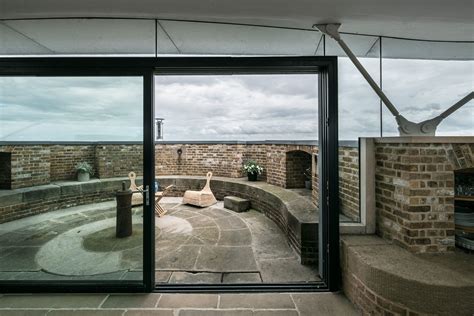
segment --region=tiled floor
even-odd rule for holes
[[[342,294],[324,293],[300,293],[296,294],[278,293],[271,293],[267,294],[113,294],[109,295],[101,294],[81,294],[59,295],[53,294],[21,295],[0,295],[0,316],[37,315],[103,315],[112,316],[116,315],[197,316],[212,316],[217,315],[234,316],[331,316],[360,315],[347,299]]]

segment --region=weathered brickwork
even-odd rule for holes
[[[315,145],[309,145],[257,143],[215,143],[173,144],[156,144],[155,151],[155,167],[156,175],[204,175],[211,170],[215,176],[220,176],[236,178],[245,176],[241,164],[252,159],[264,168],[263,174],[259,176],[259,180],[286,188],[304,187],[304,171],[311,166],[312,182],[312,199],[314,204],[318,205],[317,153],[319,148]],[[96,177],[101,179],[127,176],[130,171],[134,171],[141,176],[143,172],[143,147],[138,144],[54,144],[32,145],[8,145],[0,146],[0,151],[11,154],[11,189],[41,185],[63,180],[72,180],[76,177],[74,167],[78,162],[88,162],[94,169]],[[354,220],[358,220],[358,159],[357,148],[341,147],[340,169],[341,209],[346,216]]]
[[[316,152],[316,146],[310,145],[294,145],[290,144],[286,145],[275,144],[267,145],[267,182],[271,184],[277,185],[286,188],[287,186],[286,180],[287,170],[287,152],[296,152],[301,151],[311,155]]]
[[[415,253],[424,252],[445,252],[454,250],[454,170],[474,167],[474,143],[459,144],[427,143],[384,143],[382,139],[376,143],[376,190],[377,234],[386,239],[390,240]]]
[[[246,143],[245,148],[243,155],[243,161],[244,163],[248,161],[248,160],[252,160],[256,161],[259,165],[263,167],[264,169],[261,175],[259,175],[258,179],[261,180],[266,180],[267,178],[267,157],[268,145],[256,144],[247,144]]]
[[[127,176],[132,170],[138,175],[143,175],[143,146],[136,144],[100,144],[95,147],[95,166],[97,169],[97,176],[100,178],[107,178]]]
[[[241,144],[158,144],[155,148],[155,171],[156,175],[205,175],[209,170],[216,176],[220,176],[236,178],[243,176],[242,168],[246,147]],[[177,153],[180,149],[181,154]]]
[[[351,147],[341,147],[339,149],[339,187],[340,209],[342,213],[353,221],[360,221],[359,202],[359,152],[357,148]]]
[[[20,145],[14,145],[10,146],[0,146],[0,152],[11,153],[11,189],[26,187],[37,185],[48,184],[50,180],[50,159],[49,161],[50,154],[50,150],[47,146],[41,145],[30,145],[26,146]]]
[[[359,192],[359,151],[357,147],[341,146],[339,149],[339,186],[340,208],[340,213],[344,215],[352,221],[356,222],[360,221],[359,203],[360,199]],[[312,201],[319,208],[319,182],[317,163],[318,148],[316,147],[313,153],[315,156],[312,162],[313,163],[312,172]]]
[[[76,177],[75,167],[77,163],[84,162],[88,162],[95,170],[95,145],[52,145],[50,148],[50,181],[67,180],[75,179]]]

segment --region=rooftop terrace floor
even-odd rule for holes
[[[238,213],[225,209],[222,202],[207,208],[198,208],[181,204],[181,198],[162,198],[161,205],[169,211],[164,217],[156,219],[156,282],[161,283],[241,283],[308,282],[321,280],[316,267],[301,265],[297,255],[289,245],[285,236],[274,222],[258,211],[253,210],[243,213]],[[0,224],[0,280],[138,280],[142,279],[143,223],[141,206],[133,209],[133,235],[126,238],[115,238],[115,201],[111,201],[63,209]]]

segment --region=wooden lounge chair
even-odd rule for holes
[[[143,185],[137,186],[135,180],[137,175],[133,172],[129,172],[129,178],[131,182],[130,189],[136,193],[132,193],[132,206],[143,205]],[[167,211],[160,206],[159,202],[175,185],[168,185],[163,191],[155,192],[155,202],[154,207],[155,213],[158,217],[162,217]]]
[[[206,184],[201,191],[196,191],[188,190],[184,193],[183,200],[183,204],[189,204],[201,207],[207,207],[217,203],[217,201],[212,192],[210,188],[210,181],[212,176],[212,172],[208,172],[206,176],[207,179]]]

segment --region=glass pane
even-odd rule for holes
[[[359,147],[358,138],[363,137],[380,137],[380,102],[378,97],[357,69],[334,40],[326,38],[326,55],[338,55],[338,82],[339,102],[338,106],[339,132],[339,177],[341,222],[360,222],[359,178],[360,174]],[[378,84],[380,77],[380,69],[379,65],[380,47],[378,37],[342,35],[343,39],[372,77]]]
[[[281,29],[208,23],[187,22],[175,21],[160,21],[159,29],[164,30],[173,40],[176,46],[176,52],[184,54],[206,54],[255,55],[267,54],[274,55],[316,55],[316,53],[321,36],[320,32]],[[169,53],[166,49],[164,53]],[[164,52],[159,50],[159,54]]]
[[[474,74],[474,44],[470,44],[470,59],[461,48],[465,48],[467,44],[447,43],[435,43],[388,39],[383,39],[383,85],[384,91],[403,116],[410,121],[419,122],[436,117],[473,90]],[[474,103],[472,101],[441,122],[437,130],[436,136],[459,135],[474,136]],[[383,136],[399,136],[395,119],[384,106],[383,113]],[[399,51],[402,47],[408,52],[413,52],[413,57],[406,54],[406,58],[390,58],[394,54],[393,50]],[[461,59],[459,51],[464,52]],[[447,52],[452,52],[449,56]]]
[[[170,76],[156,76],[156,116],[163,121],[163,138],[156,142],[156,174],[160,187],[174,186],[161,201],[167,213],[156,220],[157,229],[156,254],[156,279],[158,283],[182,283],[200,284],[316,282],[320,280],[318,269],[318,225],[317,146],[318,116],[317,75],[299,75]],[[204,191],[207,172],[213,172],[210,184],[211,195]]]
[[[139,176],[138,185],[143,174],[142,123],[143,94],[142,77],[1,77],[0,82],[0,211],[0,280],[88,280],[143,281],[143,221],[140,200],[133,209],[125,199],[132,197],[131,193],[117,195],[131,170]]]
[[[112,55],[117,54],[153,56],[155,52],[155,24],[153,20],[93,19],[54,19],[50,20],[27,20],[5,21],[0,24],[0,55],[78,55],[101,54]]]

